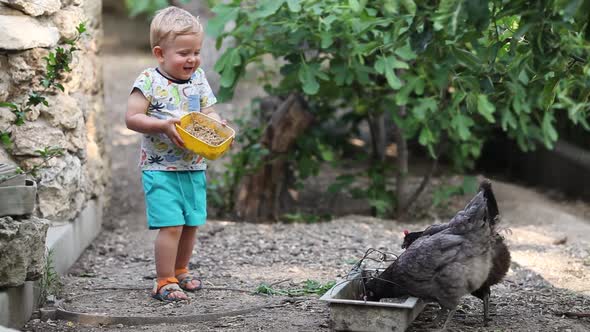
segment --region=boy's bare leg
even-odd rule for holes
[[[197,227],[193,226],[184,226],[182,229],[182,233],[180,239],[178,247],[178,252],[176,258],[176,269],[188,268],[188,266],[192,253],[196,239]],[[200,286],[200,281],[194,279],[185,285],[189,289],[195,289]],[[177,277],[181,278],[185,276],[185,274],[182,274]]]
[[[157,277],[159,280],[174,277],[175,268],[174,263],[176,259],[183,227],[181,225],[176,227],[164,227],[159,230],[155,243],[155,256]],[[170,298],[181,299],[188,299],[187,295],[183,292],[179,291],[174,291],[169,296]]]

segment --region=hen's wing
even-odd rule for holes
[[[469,220],[470,210],[476,209],[477,210],[485,207],[487,210],[487,215],[490,221],[494,221],[499,214],[498,206],[495,197],[491,188],[491,182],[485,178],[480,184],[479,191],[465,207],[463,210],[459,211],[450,222],[439,224],[434,224],[425,229],[422,236],[432,235],[445,230],[459,223],[464,222]]]

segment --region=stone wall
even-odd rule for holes
[[[71,65],[72,71],[66,74],[62,83],[66,91],[43,92],[49,101],[49,106],[36,107],[33,111],[27,113],[25,123],[19,127],[13,124],[15,116],[8,108],[0,108],[0,131],[11,133],[14,144],[10,150],[0,146],[0,162],[17,164],[23,166],[39,163],[36,151],[50,145],[65,148],[65,155],[48,161],[48,168],[41,170],[38,177],[38,195],[36,215],[52,221],[68,221],[76,217],[88,200],[103,195],[109,178],[109,164],[103,102],[102,70],[99,54],[102,39],[101,0],[0,0],[0,102],[22,103],[31,91],[43,91],[40,81],[46,67],[45,56],[57,47],[66,47],[64,40],[76,36],[76,26],[82,22],[86,22],[87,31],[78,43],[80,50],[75,52]]]

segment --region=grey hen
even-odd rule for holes
[[[410,295],[429,301],[436,301],[441,305],[442,309],[438,316],[437,321],[443,317],[443,312],[448,314],[443,326],[443,330],[455,311],[462,297],[473,292],[481,287],[488,277],[489,272],[492,266],[493,236],[496,232],[487,207],[487,200],[484,194],[485,188],[491,185],[487,180],[480,185],[480,190],[462,211],[458,212],[445,227],[427,229],[423,234],[384,271],[376,278],[369,279],[365,285],[365,295],[367,300],[377,301],[381,298],[398,297],[406,295]]]
[[[503,237],[499,233],[493,234],[492,251],[492,267],[489,272],[486,280],[482,286],[470,294],[483,301],[484,309],[484,325],[487,325],[489,318],[489,301],[491,293],[490,287],[499,283],[505,276],[509,269],[511,262],[511,256]],[[493,192],[491,186],[484,182],[482,186],[487,205],[489,222],[496,226],[499,220],[499,209]],[[411,232],[405,231],[404,241],[401,248],[407,248],[420,237],[431,235],[448,227],[448,223],[440,225],[434,225],[421,232]]]

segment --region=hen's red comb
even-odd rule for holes
[[[408,230],[404,230],[404,235],[408,235],[409,233],[409,231]]]

